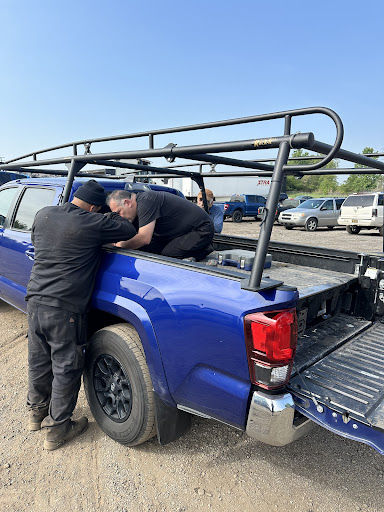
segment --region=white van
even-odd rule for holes
[[[349,234],[358,234],[362,228],[367,229],[379,229],[380,235],[383,235],[383,208],[384,194],[377,192],[375,193],[356,193],[347,197],[341,207],[341,211],[337,224],[346,226],[346,229]]]

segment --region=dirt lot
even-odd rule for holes
[[[92,419],[82,390],[75,415],[87,414],[90,419],[90,427],[83,436],[55,452],[43,452],[42,445],[44,432],[27,432],[25,400],[27,381],[26,316],[0,301],[1,324],[0,347],[1,372],[0,377],[0,512],[53,512],[67,510],[72,512],[185,511],[200,510],[269,512],[273,510],[291,510],[307,512],[366,511],[384,511],[384,458],[371,448],[339,437],[317,426],[307,437],[283,448],[270,447],[252,440],[242,433],[212,421],[194,417],[191,432],[173,444],[161,448],[154,439],[137,448],[127,448],[116,443],[104,435]],[[363,251],[381,251],[382,241],[374,231],[352,236],[340,228],[309,233],[299,230],[287,231],[277,225],[272,238],[277,240]],[[226,220],[223,233],[250,236],[257,235],[260,223],[245,221],[239,225]]]

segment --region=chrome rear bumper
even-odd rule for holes
[[[304,418],[300,424],[294,426],[294,418],[295,408],[292,396],[288,393],[277,395],[268,395],[264,393],[254,391],[252,398],[246,428],[246,432],[251,438],[273,446],[283,446],[292,442],[298,439],[310,431],[315,424],[311,420]]]

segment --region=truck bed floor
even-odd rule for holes
[[[263,276],[268,276],[272,279],[278,281],[283,281],[285,285],[294,286],[298,289],[301,298],[315,294],[323,290],[332,288],[339,285],[349,283],[357,279],[354,275],[350,274],[315,268],[296,265],[290,263],[272,262],[271,268],[265,270]]]

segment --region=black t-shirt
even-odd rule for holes
[[[136,230],[131,223],[117,214],[103,215],[99,213],[89,212],[70,203],[59,206],[51,206],[41,209],[36,215],[32,228],[31,239],[35,249],[35,257],[30,279],[27,289],[26,300],[32,300],[55,307],[59,307],[72,312],[82,313],[86,311],[93,289],[101,252],[101,245],[131,238],[136,234]]]
[[[172,239],[197,229],[204,224],[211,222],[209,215],[201,208],[195,204],[179,196],[167,192],[149,191],[147,192],[141,192],[136,195],[138,227],[143,227],[156,219],[154,235],[167,239]]]

